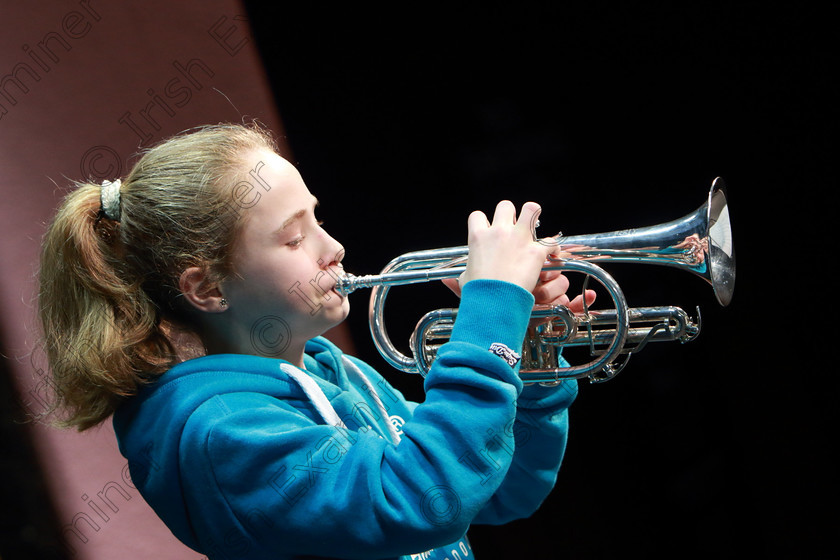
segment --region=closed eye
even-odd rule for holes
[[[306,238],[306,234],[303,233],[298,235],[294,238],[286,243],[287,246],[295,248],[299,247]],[[325,223],[321,220],[316,220],[315,223],[319,228]]]

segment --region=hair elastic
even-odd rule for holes
[[[102,212],[105,217],[114,221],[119,221],[121,213],[120,202],[120,194],[121,180],[117,178],[114,182],[104,180],[101,185],[100,199]]]

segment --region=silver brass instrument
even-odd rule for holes
[[[585,306],[583,313],[574,313],[564,306],[537,305],[534,309],[523,349],[520,375],[525,383],[556,384],[566,379],[588,379],[596,383],[611,379],[625,366],[630,355],[641,350],[648,342],[677,340],[685,343],[697,337],[700,331],[699,308],[696,322],[681,308],[671,306],[628,308],[623,292],[613,277],[595,263],[646,263],[682,269],[706,280],[712,287],[719,303],[725,307],[732,299],[735,277],[735,257],[724,182],[718,177],[712,184],[707,200],[695,211],[677,220],[649,227],[579,236],[557,236],[552,239],[563,253],[563,257],[548,261],[542,269],[582,273],[600,283],[612,299],[616,307],[604,311],[592,310]],[[379,275],[355,276],[348,274],[339,279],[337,290],[346,295],[360,288],[372,287],[369,318],[374,343],[385,360],[400,371],[426,375],[434,359],[438,347],[448,340],[458,309],[440,309],[426,314],[419,322],[411,337],[410,344],[413,358],[400,353],[389,338],[384,320],[385,301],[390,287],[456,277],[464,272],[468,248],[461,246],[407,253],[391,261]],[[575,346],[589,347],[592,360],[582,365],[561,366],[560,349]]]

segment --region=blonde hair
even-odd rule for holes
[[[180,273],[189,266],[200,266],[216,281],[231,273],[230,250],[243,215],[234,198],[234,186],[246,178],[245,154],[262,149],[278,151],[272,136],[258,125],[217,124],[193,129],[169,139],[146,151],[123,181],[120,190],[121,218],[115,222],[101,214],[99,184],[80,183],[65,197],[45,235],[42,246],[38,308],[45,351],[49,362],[56,398],[50,411],[66,411],[59,424],[83,431],[106,420],[123,400],[170,368],[178,359],[167,332],[169,322],[190,323],[178,286]]]

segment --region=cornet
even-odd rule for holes
[[[696,321],[690,318],[686,312],[675,306],[629,308],[622,290],[612,276],[595,263],[636,263],[653,264],[682,269],[702,278],[711,285],[720,305],[727,306],[733,295],[735,276],[735,257],[724,181],[718,177],[712,184],[707,200],[695,211],[677,220],[649,227],[579,236],[556,236],[548,241],[558,246],[564,257],[548,260],[543,269],[586,274],[585,286],[592,277],[607,291],[615,308],[599,311],[584,306],[583,313],[574,313],[562,305],[535,305],[523,348],[520,376],[525,383],[558,384],[564,380],[588,378],[592,383],[610,380],[624,368],[631,354],[656,341],[674,341],[687,342],[696,338],[700,331],[699,307]],[[458,309],[441,309],[429,312],[420,319],[410,339],[412,358],[400,352],[389,338],[384,320],[385,301],[390,287],[456,277],[464,272],[469,248],[461,246],[407,253],[391,261],[379,275],[356,276],[347,274],[339,278],[337,291],[346,295],[360,288],[372,288],[369,316],[372,337],[379,352],[390,365],[404,372],[427,374],[440,345],[448,340]],[[563,347],[589,346],[591,361],[581,365],[566,365],[560,354]]]

